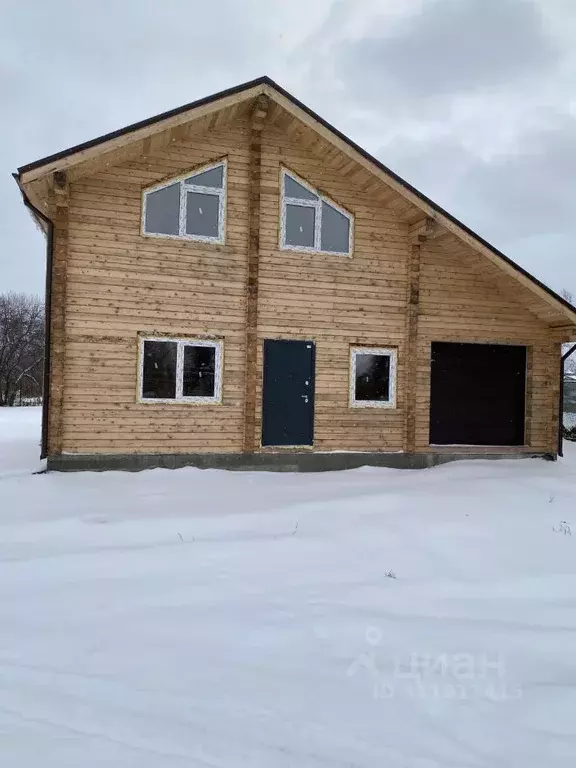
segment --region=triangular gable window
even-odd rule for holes
[[[225,160],[202,168],[196,172],[176,179],[167,184],[158,185],[144,192],[143,199],[142,233],[146,235],[219,243],[224,243],[225,229],[226,188],[227,165]]]
[[[343,255],[350,255],[352,251],[353,233],[353,216],[330,200],[316,191],[304,181],[284,168],[282,174],[282,204],[280,242],[281,248],[285,249]]]

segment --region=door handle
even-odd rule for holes
[[[304,394],[300,396],[304,399],[305,403],[308,403],[308,395]]]

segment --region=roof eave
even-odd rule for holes
[[[278,88],[269,77],[264,76],[195,101],[190,103],[113,131],[19,167],[15,175],[25,183],[29,180],[25,176],[48,166],[47,173],[57,169],[54,165],[71,157],[100,146],[102,152],[107,151],[104,145],[124,136],[158,126],[162,123],[184,115],[188,112],[195,111],[202,107],[214,105],[228,98],[243,94],[248,98],[257,95],[268,85]],[[34,178],[38,178],[42,174],[36,174]],[[84,158],[80,157],[77,162],[81,162]]]
[[[482,237],[422,193],[319,115],[267,76],[263,76],[125,127],[20,167],[14,176],[24,195],[24,184],[58,168],[58,164],[78,154],[78,163],[86,158],[81,154],[100,146],[102,152],[106,151],[105,145],[127,135],[147,132],[152,134],[163,123],[208,106],[216,106],[219,102],[243,94],[247,99],[266,91],[272,98],[276,94],[323,128],[391,180],[398,189],[416,205],[435,216],[456,235],[467,241],[472,240],[475,245],[487,251],[523,278],[523,282],[528,281],[539,296],[556,304],[562,312],[576,327],[576,307],[528,272]],[[44,172],[34,173],[44,168]]]

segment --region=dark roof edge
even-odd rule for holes
[[[554,291],[436,203],[414,187],[331,124],[267,76],[263,76],[258,78],[149,118],[48,156],[19,168],[17,174],[22,174],[86,149],[154,124],[187,111],[242,92],[261,85],[268,85],[328,130],[435,211],[450,221],[522,275],[530,280],[566,308],[576,313],[576,307]]]
[[[286,91],[280,86],[272,82],[272,86],[284,96],[360,154],[429,206],[438,213],[445,217],[520,273],[529,279],[570,310],[576,313],[576,307],[539,280],[508,257],[494,246],[417,189],[348,137],[308,107]]]
[[[63,159],[71,155],[141,129],[191,110],[264,84],[270,85],[278,90],[282,90],[269,77],[263,76],[217,93],[132,124],[90,140],[32,162],[17,169],[18,175],[29,172],[49,163]]]
[[[32,204],[21,183],[18,173],[11,173],[12,176],[17,184],[24,203],[32,218],[42,231],[46,234],[52,223],[48,216],[38,209]]]

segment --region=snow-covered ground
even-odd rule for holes
[[[6,477],[8,474],[29,473],[32,468],[39,469],[41,407],[0,407],[0,478]]]
[[[15,472],[36,464],[38,429],[28,422],[38,411],[15,409],[0,420],[0,456],[7,470],[0,480],[0,765],[10,768],[373,768],[574,768],[576,753],[576,444],[566,444],[566,459],[555,464],[541,461],[464,462],[416,472],[375,469],[308,475],[155,470],[138,474],[104,473],[33,475]]]

